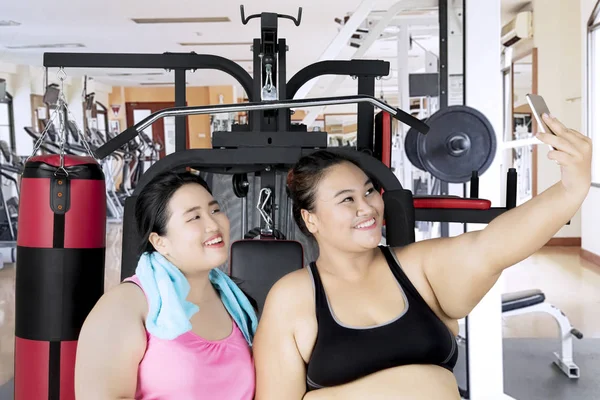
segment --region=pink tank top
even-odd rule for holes
[[[147,346],[145,354],[139,365],[137,387],[135,400],[186,400],[199,399],[250,400],[254,399],[255,383],[255,373],[251,350],[236,323],[232,319],[233,331],[227,338],[216,341],[206,340],[190,331],[172,340],[165,340],[158,338],[147,332]],[[139,279],[135,275],[124,280],[135,283],[141,288]]]

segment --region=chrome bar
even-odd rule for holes
[[[199,106],[176,107],[162,110],[150,115],[133,126],[127,129],[96,150],[96,157],[101,160],[133,139],[142,131],[163,117],[226,113],[242,111],[252,111],[277,109],[317,107],[331,105],[351,104],[368,102],[388,113],[395,118],[422,133],[426,134],[430,128],[425,123],[402,110],[393,107],[375,97],[364,95],[309,99],[268,101],[268,102]]]

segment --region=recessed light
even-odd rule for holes
[[[39,49],[62,48],[82,48],[86,46],[79,43],[61,43],[59,44],[46,44],[24,45],[12,45],[4,46],[8,49]]]
[[[252,42],[198,42],[182,42],[184,43],[179,43],[179,45],[188,47],[191,46],[249,46],[253,44]]]
[[[161,76],[165,74],[158,72],[151,72],[145,73],[141,72],[143,73],[110,73],[106,74],[106,76],[115,77],[137,76]]]
[[[140,85],[145,86],[173,86],[176,84],[173,82],[141,82]],[[186,85],[189,85],[189,82],[186,82]]]
[[[230,22],[229,17],[200,17],[198,18],[188,17],[186,18],[133,18],[132,21],[138,24],[168,24],[191,23],[201,23]]]
[[[21,24],[21,23],[11,20],[0,20],[0,26],[3,27],[20,26]]]

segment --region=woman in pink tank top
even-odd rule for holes
[[[150,300],[136,275],[126,279],[124,283],[109,291],[100,299],[84,323],[79,339],[75,375],[76,400],[189,400],[195,399],[253,400],[255,388],[255,373],[250,345],[235,321],[230,315],[209,278],[210,271],[226,262],[229,248],[229,219],[220,210],[206,182],[200,177],[190,173],[168,173],[157,177],[142,190],[136,202],[136,225],[144,240],[140,253],[157,251],[183,273],[190,287],[186,300],[199,308],[190,319],[192,329],[172,339],[164,339],[151,334],[146,328]],[[174,299],[161,299],[163,309]]]

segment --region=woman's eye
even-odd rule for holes
[[[353,198],[352,197],[348,197],[346,198],[341,202],[353,201]]]
[[[217,209],[212,210],[212,214],[218,213],[222,211],[221,210],[217,208]]]
[[[367,196],[373,193],[374,192],[374,188],[370,188],[366,193]]]
[[[190,222],[196,220],[201,218],[199,217],[201,216],[197,215],[193,217],[187,222]]]

